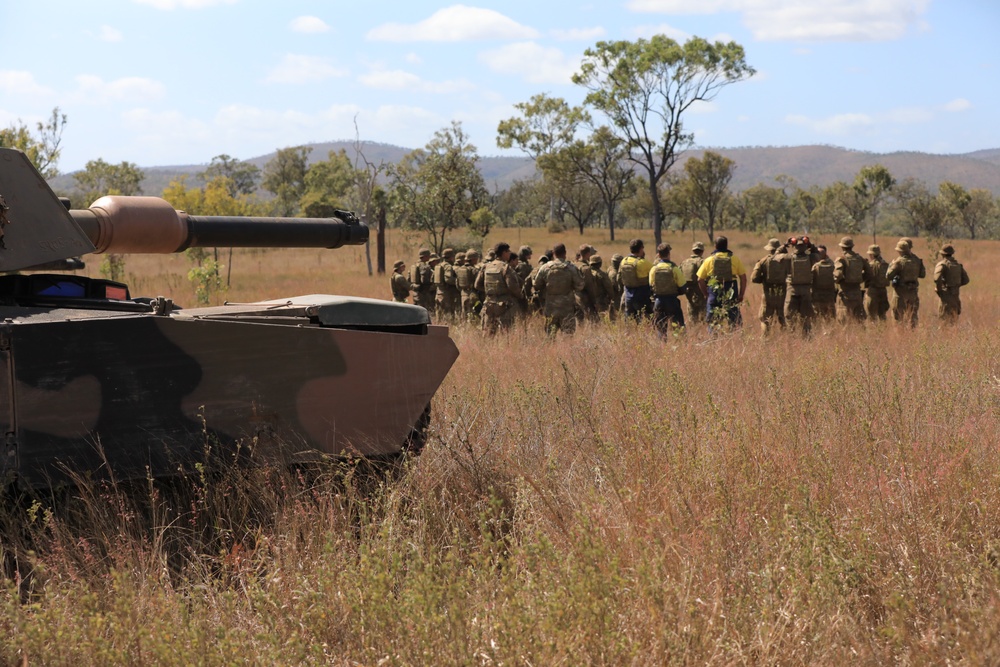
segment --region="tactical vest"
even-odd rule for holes
[[[843,259],[844,265],[843,282],[850,285],[858,285],[863,281],[864,271],[864,261],[858,254],[848,254]]]
[[[630,256],[623,259],[619,269],[619,273],[622,284],[626,287],[632,289],[642,286],[643,282],[638,276],[638,270],[637,265],[640,259]]]
[[[553,260],[546,269],[546,297],[556,297],[570,294],[573,290],[572,269],[570,263],[563,261]]]
[[[830,290],[835,287],[834,274],[834,266],[832,262],[825,261],[816,264],[815,269],[815,281],[814,288],[821,290]]]
[[[656,296],[673,296],[678,294],[678,288],[673,269],[675,265],[670,262],[664,262],[653,269],[654,280],[653,291]]]
[[[442,261],[441,263],[434,267],[433,282],[436,284],[445,284],[445,265]]]
[[[949,289],[956,289],[962,286],[962,265],[956,261],[946,262],[944,274],[945,284]]]
[[[773,255],[764,259],[765,267],[765,285],[780,285],[785,283],[787,277],[788,271],[785,263],[776,258]]]
[[[812,283],[811,260],[809,256],[804,254],[800,255],[797,254],[792,256],[790,274],[789,278],[792,285],[809,285]]]
[[[492,297],[499,297],[509,295],[509,290],[504,277],[505,263],[498,261],[493,261],[486,265],[484,269],[484,289],[487,296]]]
[[[714,256],[712,272],[714,277],[721,282],[727,282],[733,280],[732,257],[729,253],[716,253]]]
[[[899,274],[901,282],[913,284],[918,282],[920,269],[920,263],[912,257],[903,255],[898,260],[900,269]]]
[[[469,265],[455,268],[456,274],[456,283],[459,288],[465,290],[473,288],[473,269]]]
[[[687,281],[692,283],[697,282],[697,272],[701,263],[701,257],[693,257],[685,260],[681,266],[681,270]]]
[[[873,276],[872,280],[869,286],[876,288],[884,288],[888,286],[888,281],[886,278],[888,264],[880,257],[870,261],[869,263]]]

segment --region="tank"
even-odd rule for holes
[[[194,247],[338,247],[365,243],[369,230],[347,211],[333,219],[197,217],[178,211],[157,197],[102,197],[85,210],[68,210],[21,151],[0,148],[0,273],[0,352],[0,470],[5,482],[23,488],[49,487],[77,479],[164,477],[189,470],[211,450],[248,451],[296,459],[323,456],[391,459],[422,446],[431,399],[459,354],[445,327],[431,324],[426,309],[412,305],[345,296],[311,294],[205,308],[178,308],[166,297],[135,298],[124,283],[75,275],[19,272],[63,263],[89,253],[171,253]]]

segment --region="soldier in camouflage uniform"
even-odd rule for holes
[[[400,303],[406,303],[410,292],[410,282],[404,273],[405,269],[405,263],[401,260],[394,262],[393,271],[390,277],[393,300]]]
[[[782,262],[786,264],[788,272],[785,306],[785,317],[788,324],[793,328],[800,327],[803,335],[808,335],[810,331],[814,314],[812,303],[812,292],[813,274],[811,269],[814,262],[809,237],[802,237],[789,239],[789,243],[794,247],[794,252],[783,252],[777,253]]]
[[[535,279],[535,288],[542,296],[544,305],[545,327],[548,334],[553,335],[559,330],[567,334],[573,334],[576,328],[575,295],[584,289],[584,280],[576,266],[566,260],[566,249],[564,244],[560,243],[553,247],[553,259],[542,266]]]
[[[596,297],[597,293],[596,281],[590,266],[589,259],[595,252],[594,247],[588,244],[584,244],[579,247],[578,260],[575,264],[584,280],[584,288],[576,296],[576,307],[578,317],[581,321],[585,319],[593,322],[597,321]]]
[[[522,284],[523,285],[533,270],[530,262],[533,255],[532,247],[524,245],[519,248],[515,270]]]
[[[867,262],[869,269],[870,277],[865,283],[865,297],[864,302],[867,315],[870,320],[879,320],[884,321],[889,310],[889,303],[887,291],[889,283],[886,275],[889,265],[882,256],[879,245],[871,245],[868,249],[868,258]]]
[[[624,292],[624,288],[620,278],[619,268],[623,258],[622,254],[614,253],[611,259],[611,266],[608,272],[608,276],[614,288],[614,292],[610,314],[612,321],[616,320],[618,314],[623,307]]]
[[[845,323],[850,319],[863,322],[866,318],[862,285],[870,282],[872,278],[871,269],[868,263],[857,253],[853,251],[854,241],[849,237],[843,237],[839,244],[843,254],[834,262],[834,280],[838,288],[836,307],[836,314],[839,322]]]
[[[763,298],[759,313],[759,318],[764,336],[769,333],[772,322],[776,320],[783,330],[786,325],[784,310],[784,305],[786,296],[788,271],[788,263],[782,261],[777,254],[782,245],[778,239],[773,238],[763,247],[769,253],[757,262],[751,274],[751,282],[763,285]]]
[[[701,290],[697,288],[697,274],[703,262],[704,246],[703,242],[695,242],[692,247],[692,255],[681,263],[680,267],[689,286],[685,294],[687,301],[687,313],[688,321],[693,322],[705,321],[706,302]]]
[[[515,309],[515,295],[520,288],[516,275],[508,262],[511,253],[509,244],[500,241],[493,249],[494,260],[488,262],[477,276],[475,287],[484,292],[486,296],[482,310],[482,327],[487,334],[493,335],[500,329],[507,330],[513,325]]]
[[[461,294],[457,282],[457,277],[454,266],[455,252],[452,248],[447,248],[442,251],[443,257],[434,268],[433,276],[436,289],[436,309],[439,317],[453,321],[457,318],[461,307]]]
[[[461,303],[462,319],[469,322],[475,315],[478,307],[481,303],[479,295],[475,288],[475,284],[479,269],[478,264],[479,255],[475,249],[468,249],[465,254],[465,262],[456,267],[456,284],[461,293]]]
[[[518,282],[518,290],[514,293],[515,307],[514,319],[523,319],[528,314],[528,305],[527,300],[524,295],[524,282],[518,273],[518,267],[521,260],[519,256],[511,252],[508,259],[509,266],[513,269]]]
[[[590,266],[595,280],[596,290],[595,306],[599,316],[610,318],[616,294],[616,290],[609,275],[602,270],[602,259],[600,255],[595,254],[590,257]]]
[[[551,248],[539,258],[538,264],[529,275],[524,284],[524,294],[525,298],[528,303],[528,310],[530,314],[541,313],[543,309],[543,301],[542,296],[535,286],[535,281],[538,273],[544,264],[551,261]]]
[[[961,263],[954,259],[954,247],[948,243],[940,251],[941,259],[936,265],[934,271],[934,279],[936,292],[940,300],[939,311],[939,316],[946,324],[956,324],[961,311],[960,288],[969,283],[969,276]]]
[[[907,239],[901,239],[896,246],[896,250],[899,256],[891,262],[887,270],[886,277],[893,288],[891,306],[894,318],[897,322],[906,321],[914,328],[918,322],[919,300],[919,279],[926,278],[926,272],[921,260],[912,255],[911,246]]]
[[[836,304],[837,292],[834,277],[835,264],[828,256],[826,246],[820,244],[816,247],[819,258],[812,266],[813,276],[812,303],[817,317],[829,320],[834,319],[836,315]]]
[[[436,289],[433,283],[433,272],[429,263],[431,252],[427,249],[419,249],[418,260],[410,269],[409,279],[410,283],[410,290],[414,304],[423,307],[433,314],[435,306]]]

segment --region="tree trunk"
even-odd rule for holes
[[[385,206],[379,206],[377,214],[377,270],[379,275],[384,275],[386,271],[385,242],[386,216],[386,211]]]
[[[663,211],[656,182],[651,174],[649,181],[650,192],[653,209],[652,216],[654,239],[655,245],[658,246],[662,241],[662,231]]]
[[[610,237],[610,241],[614,242],[615,238],[615,206],[613,202],[608,202],[606,206],[607,207],[608,225]]]

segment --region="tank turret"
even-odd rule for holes
[[[205,455],[207,441],[217,449],[251,443],[258,453],[296,457],[322,455],[391,458],[422,447],[431,398],[459,354],[445,327],[431,325],[427,311],[417,306],[346,296],[311,294],[205,308],[177,309],[167,297],[133,298],[125,284],[83,276],[32,273],[0,276],[0,477],[24,487],[47,486],[75,478],[168,476],[192,468]],[[190,215],[155,197],[102,197],[85,210],[67,210],[20,150],[0,148],[0,272],[15,272],[44,266],[65,266],[70,259],[90,253],[174,253],[193,247],[303,247],[334,248],[365,243],[369,230],[347,211],[330,219],[211,217]]]

